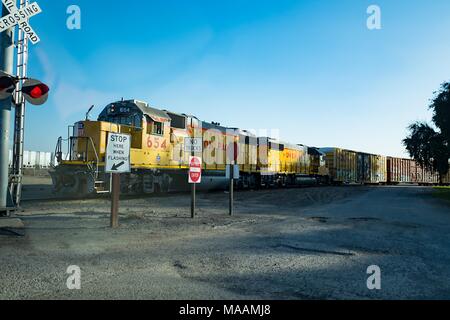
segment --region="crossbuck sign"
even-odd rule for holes
[[[40,40],[36,33],[30,25],[28,21],[30,18],[42,12],[42,11],[38,4],[34,2],[20,9],[17,8],[15,0],[2,0],[4,5],[10,13],[4,17],[0,18],[0,32],[3,32],[18,25],[27,36],[30,41],[34,44],[37,44]]]

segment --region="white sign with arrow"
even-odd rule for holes
[[[130,135],[114,133],[109,133],[108,137],[108,141],[106,155],[106,164],[105,173],[127,173],[131,172],[130,154],[131,146],[131,137]]]
[[[34,44],[40,43],[40,39],[36,33],[30,25],[28,21],[30,18],[42,12],[42,11],[36,1],[20,9],[17,8],[15,0],[2,0],[4,5],[11,14],[5,16],[0,19],[0,32],[3,32],[18,25],[27,36],[30,41]]]

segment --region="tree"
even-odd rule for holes
[[[418,162],[421,166],[430,171],[439,173],[440,178],[440,182],[442,185],[443,178],[449,171],[449,165],[450,151],[445,139],[442,134],[436,131],[426,123],[418,122],[410,126],[409,129],[411,133],[403,142],[411,157]]]
[[[450,81],[441,85],[440,91],[437,92],[430,106],[433,111],[433,121],[435,125],[439,128],[447,146],[450,148]]]
[[[450,81],[442,84],[439,91],[434,93],[435,95],[429,108],[433,110],[433,122],[438,129],[437,131],[426,123],[420,122],[412,124],[409,128],[410,134],[403,142],[407,150],[412,158],[425,168],[431,171],[438,172],[440,176],[440,181],[442,185],[443,177],[449,172],[450,146]]]

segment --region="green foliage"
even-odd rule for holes
[[[435,92],[435,96],[432,101],[430,107],[433,111],[433,122],[440,132],[434,130],[431,126],[426,123],[419,122],[412,124],[409,128],[410,134],[403,142],[411,157],[415,160],[422,166],[428,170],[438,172],[441,178],[449,172],[450,146],[450,81],[442,84],[439,91]]]
[[[450,83],[448,82],[441,85],[440,89],[435,95],[429,108],[433,110],[433,122],[440,131],[437,131],[426,123],[419,122],[412,124],[409,128],[410,134],[403,142],[411,157],[428,170],[438,172],[442,176],[446,175],[449,171],[450,147]]]
[[[448,146],[450,146],[450,82],[442,84],[439,92],[435,93],[435,96],[429,108],[433,110],[433,121],[440,130]]]
[[[431,171],[436,171],[443,175],[447,174],[449,169],[448,160],[450,157],[450,153],[441,134],[437,132],[431,127],[428,124],[419,122],[411,125],[409,129],[411,133],[403,142],[411,157],[417,161],[423,167]]]

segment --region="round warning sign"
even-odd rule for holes
[[[189,170],[189,183],[192,184],[197,184],[201,183],[202,171],[202,159],[199,157],[190,157],[189,164],[190,169]]]

